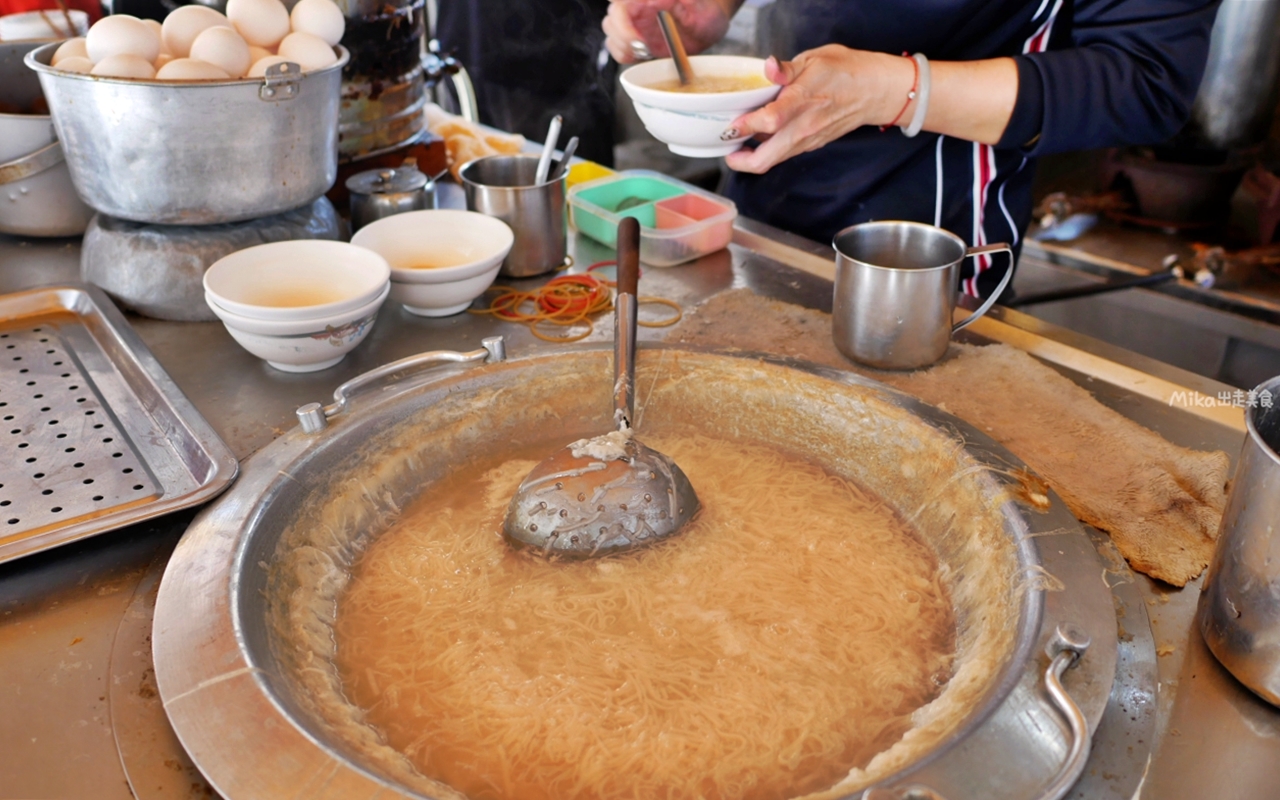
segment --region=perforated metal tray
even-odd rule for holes
[[[0,295],[0,563],[203,502],[219,493],[234,478],[238,464],[232,453],[171,380],[106,295],[93,286],[71,285]]]

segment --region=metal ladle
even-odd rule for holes
[[[639,222],[627,216],[618,225],[617,296],[615,301],[614,410],[617,431],[572,443],[536,466],[520,485],[509,506],[503,528],[505,537],[517,546],[529,546],[548,556],[584,558],[624,551],[654,543],[678,532],[696,513],[701,505],[687,477],[670,458],[642,444],[632,435],[639,261]]]

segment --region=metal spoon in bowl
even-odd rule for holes
[[[628,216],[618,226],[617,296],[615,301],[614,412],[617,430],[594,438],[576,441],[537,465],[522,482],[508,508],[503,528],[505,536],[515,545],[532,547],[545,555],[580,559],[629,550],[656,542],[679,532],[701,506],[689,479],[670,458],[642,444],[633,436],[634,380],[639,249],[639,223]]]
[[[665,41],[673,59],[681,85],[688,85],[694,78],[693,69],[679,34],[673,15],[668,11],[659,11],[660,27]]]

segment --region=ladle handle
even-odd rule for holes
[[[634,217],[624,217],[619,223],[617,231],[617,295],[615,299],[614,363],[615,367],[614,401],[615,405],[615,419],[619,429],[632,427],[634,406],[634,382],[637,327],[637,292],[639,271],[640,224]]]

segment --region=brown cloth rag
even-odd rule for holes
[[[830,335],[829,314],[763,298],[744,288],[723,293],[701,304],[667,335],[667,341],[779,354],[859,373],[898,388],[965,420],[1003,444],[1051,485],[1080,520],[1108,533],[1133,569],[1179,587],[1198,576],[1210,561],[1224,504],[1230,458],[1225,453],[1196,451],[1177,446],[1095,400],[1086,390],[1020,350],[1002,344],[979,346],[954,343],[945,360],[928,369],[907,373],[883,372],[853,365],[836,350]]]

